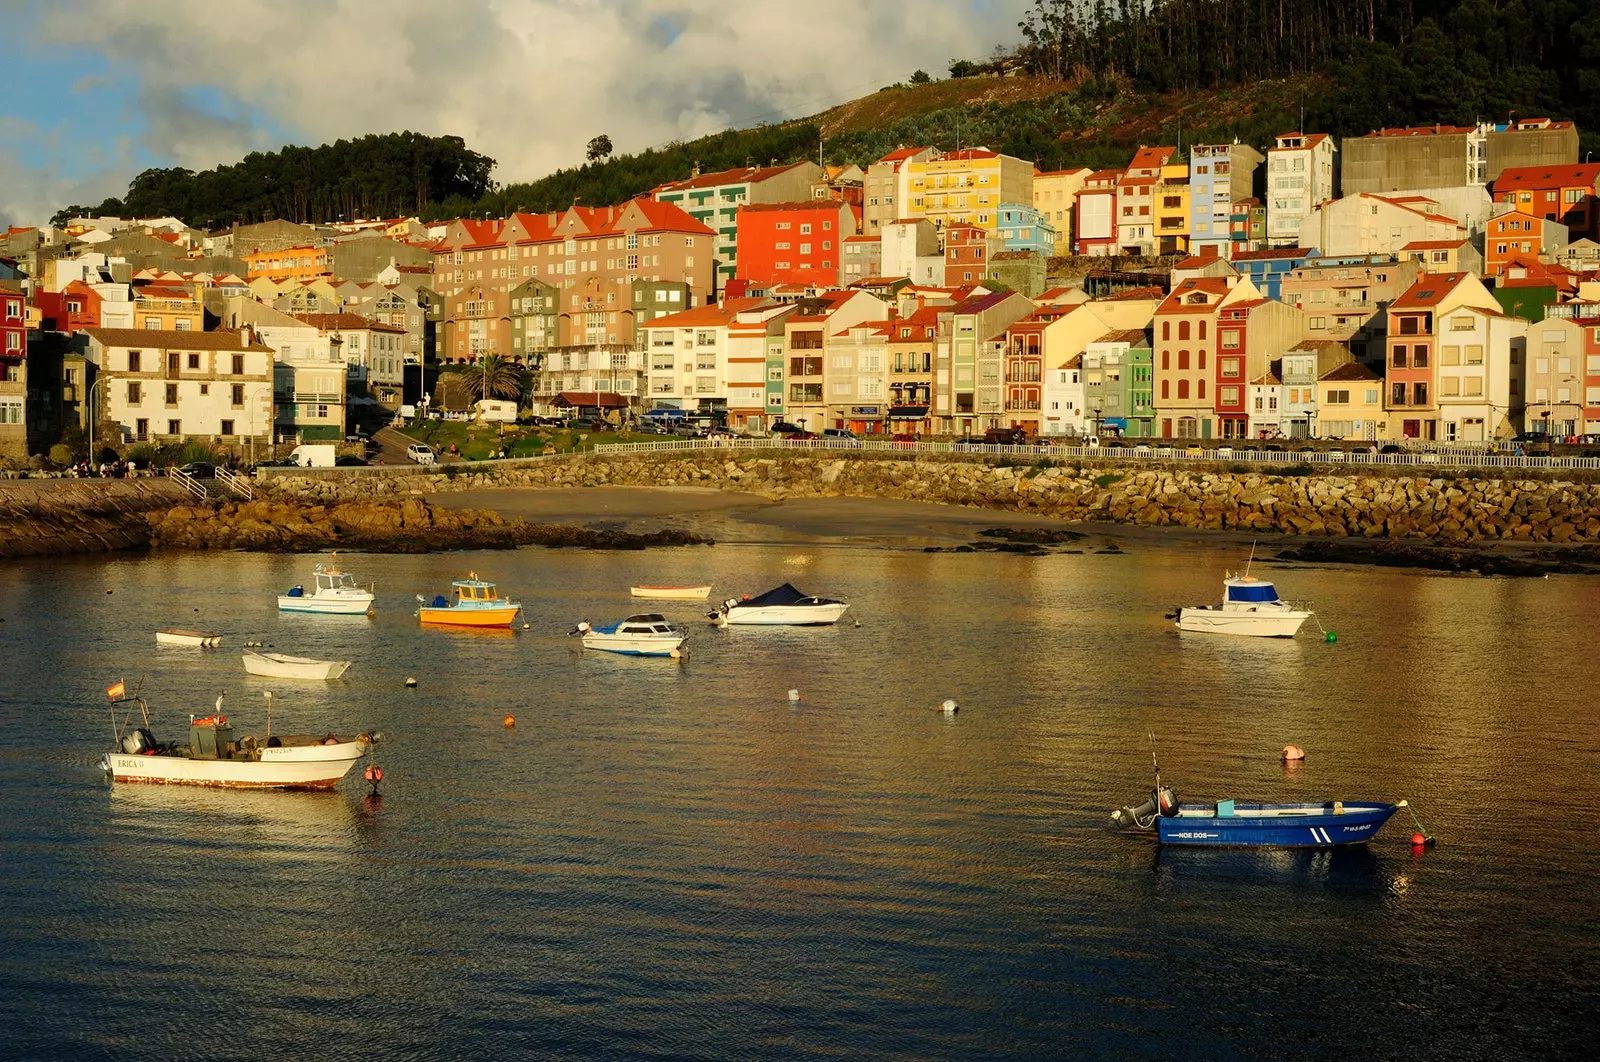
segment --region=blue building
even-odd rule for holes
[[[1264,161],[1264,155],[1249,146],[1236,142],[1231,144],[1209,145],[1193,145],[1190,150],[1190,168],[1189,221],[1190,253],[1197,256],[1212,255],[1227,257],[1232,249],[1231,218],[1234,204],[1251,197],[1255,169]]]
[[[1001,204],[997,234],[1002,241],[1004,251],[1034,251],[1045,256],[1053,255],[1056,238],[1056,231],[1043,214],[1031,206],[1018,204]]]
[[[1294,270],[1302,266],[1310,259],[1320,257],[1320,252],[1316,249],[1290,247],[1251,251],[1235,252],[1231,263],[1241,276],[1249,278],[1265,298],[1279,299],[1283,280]]]

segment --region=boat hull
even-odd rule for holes
[[[156,635],[157,644],[170,646],[215,648],[221,644],[221,636],[216,634],[188,631],[158,631]]]
[[[351,661],[328,661],[305,659],[283,659],[264,654],[246,653],[242,657],[245,670],[252,675],[264,677],[313,681],[331,681],[341,678],[351,666]]]
[[[799,606],[789,605],[757,606],[734,606],[726,610],[720,617],[720,623],[727,625],[804,626],[820,626],[836,624],[850,607],[847,603],[837,602],[828,604]]]
[[[363,740],[328,745],[312,745],[262,749],[258,760],[210,760],[160,755],[130,755],[120,752],[108,753],[103,764],[115,782],[153,784],[187,785],[220,788],[273,789],[328,789],[337,784],[366,753],[368,746]]]
[[[374,599],[373,595],[368,594],[363,597],[337,598],[306,596],[294,597],[287,595],[278,595],[278,607],[280,612],[288,612],[327,615],[364,615],[371,611]]]
[[[1302,611],[1264,612],[1185,607],[1179,610],[1177,625],[1180,631],[1237,636],[1293,638],[1312,613]]]
[[[711,583],[703,586],[630,586],[630,595],[636,598],[673,600],[704,600],[708,598],[712,588]]]
[[[1216,816],[1214,809],[1189,805],[1180,806],[1178,815],[1158,818],[1158,836],[1161,844],[1218,847],[1326,848],[1367,843],[1398,809],[1398,804],[1346,804],[1342,813],[1333,813],[1331,805],[1268,806],[1238,805],[1233,816]],[[1276,811],[1267,815],[1251,814],[1265,807]]]
[[[678,652],[684,640],[683,636],[668,638],[652,638],[604,635],[591,633],[583,637],[582,642],[585,649],[629,656],[660,657],[669,657]]]
[[[520,611],[520,605],[500,608],[480,609],[443,608],[425,607],[418,610],[419,621],[424,625],[468,627],[505,627],[510,625]]]

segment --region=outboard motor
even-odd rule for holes
[[[1170,817],[1177,814],[1177,805],[1174,793],[1169,787],[1161,786],[1152,790],[1148,799],[1137,807],[1123,807],[1112,811],[1111,816],[1112,820],[1119,828],[1148,830],[1153,827],[1157,816]]]
[[[123,751],[129,755],[141,755],[155,747],[155,742],[152,734],[147,728],[139,727],[124,736],[122,743]]]

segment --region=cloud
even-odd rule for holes
[[[145,119],[143,150],[194,169],[234,160],[246,151],[274,146],[286,136],[308,143],[403,129],[464,136],[470,146],[499,160],[496,179],[511,183],[581,162],[588,138],[605,131],[623,153],[736,125],[809,114],[907,76],[917,67],[940,72],[952,56],[985,56],[995,44],[1015,40],[1015,21],[1028,0],[929,0],[921,5],[853,0],[765,0],[740,6],[723,0],[440,0],[275,0],[224,5],[207,0],[58,0],[40,15],[38,43],[91,49],[139,86],[129,108]]]

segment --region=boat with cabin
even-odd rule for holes
[[[452,581],[455,600],[451,601],[438,594],[431,601],[418,594],[417,598],[421,605],[416,612],[422,625],[433,625],[478,627],[508,627],[522,611],[521,603],[501,596],[495,583],[479,579],[475,571],[466,579]]]
[[[161,742],[153,735],[147,703],[139,696],[127,698],[121,682],[110,688],[114,747],[104,755],[102,766],[114,782],[189,785],[226,788],[273,789],[329,789],[336,785],[360,759],[369,755],[381,735],[369,733],[353,735],[273,735],[269,694],[265,738],[239,733],[221,709],[222,698],[218,697],[216,713],[198,718],[191,714],[187,742]],[[139,725],[131,726],[134,711],[139,712]],[[119,727],[118,708],[127,705]]]
[[[313,583],[309,593],[304,585],[296,585],[277,598],[279,611],[330,615],[364,615],[372,613],[375,596],[372,588],[363,588],[356,584],[353,575],[338,568],[317,563],[313,571]]]
[[[740,599],[731,598],[707,615],[721,625],[755,625],[816,626],[836,624],[850,606],[846,602],[805,594],[791,584],[786,583],[759,596]]]
[[[242,658],[245,671],[254,676],[317,681],[331,681],[341,678],[351,666],[351,661],[333,661],[308,658],[279,653],[246,649]]]
[[[659,614],[643,614],[629,617],[616,623],[596,627],[583,620],[570,634],[581,634],[583,648],[631,656],[662,657],[678,657],[686,634]]]
[[[703,585],[636,585],[630,586],[630,594],[635,598],[669,600],[707,600],[713,584]]]

